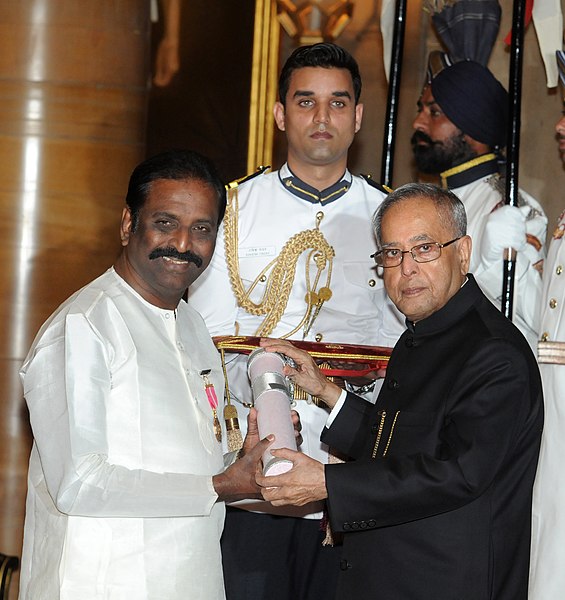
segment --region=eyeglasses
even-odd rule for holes
[[[377,265],[384,268],[398,267],[402,262],[405,254],[410,253],[414,261],[418,263],[427,263],[438,259],[441,255],[441,250],[459,240],[461,236],[445,243],[429,242],[417,245],[408,250],[403,250],[396,248],[385,248],[371,255]]]

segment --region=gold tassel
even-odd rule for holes
[[[223,417],[226,423],[227,443],[228,451],[239,451],[243,445],[243,438],[239,426],[238,415],[236,407],[231,402],[228,381],[227,371],[225,361],[225,354],[222,348],[220,352],[225,381],[225,404],[223,412]]]
[[[228,451],[239,451],[243,445],[243,438],[239,426],[237,408],[230,403],[226,403],[223,413],[224,419],[226,423],[227,440]]]

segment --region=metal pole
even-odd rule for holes
[[[523,52],[525,9],[526,0],[514,0],[513,7],[511,57],[510,58],[509,89],[509,118],[510,122],[507,140],[506,167],[506,204],[513,206],[518,206],[519,180],[519,162],[521,99]],[[514,290],[516,250],[509,248],[505,251],[503,271],[502,304],[501,309],[505,316],[512,319]]]
[[[402,66],[407,0],[396,0],[391,58],[388,93],[383,144],[381,175],[381,182],[389,187],[392,187],[395,139]]]

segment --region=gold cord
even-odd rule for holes
[[[243,446],[243,439],[239,425],[237,409],[231,402],[226,364],[225,361],[225,353],[223,349],[220,349],[220,354],[225,383],[225,404],[223,412],[223,417],[226,423],[227,443],[228,451],[239,451]]]
[[[285,338],[292,335],[307,322],[307,333],[318,314],[323,303],[331,297],[330,285],[333,260],[335,253],[319,229],[321,217],[317,218],[316,229],[299,232],[287,241],[277,258],[272,261],[262,270],[249,287],[245,289],[240,275],[238,247],[238,186],[228,190],[228,203],[224,220],[224,244],[230,282],[239,306],[248,313],[257,316],[266,315],[255,333],[256,336],[267,336],[275,329],[286,309],[294,281],[298,259],[305,251],[310,250],[307,265],[312,258],[317,270],[314,280],[314,286],[310,287],[308,266],[307,274],[306,312],[300,323],[291,331],[280,337]],[[251,301],[250,295],[263,277],[267,277],[262,299],[258,303]],[[316,289],[322,273],[327,268],[326,284],[316,294]]]

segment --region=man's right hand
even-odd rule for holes
[[[265,350],[273,352],[278,352],[287,356],[294,361],[296,368],[286,365],[283,370],[283,373],[308,393],[322,399],[331,409],[336,404],[342,391],[340,387],[329,380],[320,370],[313,359],[308,353],[293,346],[291,342],[284,340],[262,338],[260,344]]]
[[[250,498],[262,498],[261,489],[257,484],[255,479],[258,471],[261,471],[261,462],[262,456],[275,439],[273,435],[269,435],[264,440],[259,440],[257,425],[256,410],[252,408],[248,416],[248,430],[240,456],[235,462],[226,469],[223,473],[213,476],[213,485],[220,501],[230,502]]]

